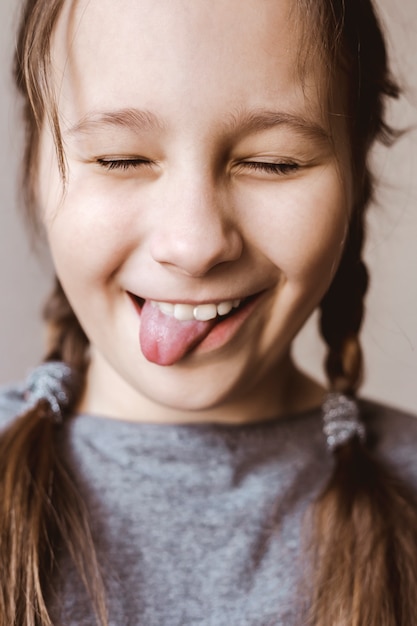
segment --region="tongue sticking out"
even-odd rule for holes
[[[157,307],[152,305],[149,301],[145,301],[141,311],[140,322],[140,343],[142,351],[147,360],[160,365],[171,365],[179,361],[190,349],[194,347],[205,338],[216,323],[216,319],[208,321],[179,321],[175,318],[165,314]]]

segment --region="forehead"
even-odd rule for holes
[[[295,10],[296,0],[167,0],[79,0],[65,3],[55,33],[52,50],[60,96],[60,109],[64,106],[66,116],[81,115],[95,109],[104,110],[137,106],[139,99],[141,108],[153,110],[157,107],[164,117],[164,108],[183,110],[184,116],[201,112],[203,101],[206,111],[226,106],[231,110],[242,107],[283,107],[290,113],[297,113],[297,108],[309,106],[317,117],[320,107],[321,71],[317,64],[311,66],[301,82],[299,70],[300,35],[302,30]]]

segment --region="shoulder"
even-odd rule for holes
[[[417,489],[417,416],[411,414],[399,409],[369,401],[361,401],[361,413],[367,429],[369,446],[374,452],[403,476],[409,480]]]
[[[23,411],[25,404],[21,385],[16,384],[4,387],[0,387],[0,428],[1,430],[14,420],[13,419]]]

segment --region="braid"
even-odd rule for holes
[[[335,464],[333,474],[325,490],[314,504],[307,519],[311,530],[308,534],[311,544],[313,589],[309,625],[314,626],[413,626],[417,612],[417,603],[415,591],[417,587],[417,504],[415,496],[390,468],[374,457],[360,441],[358,437],[354,437],[334,450]]]
[[[362,353],[358,337],[364,313],[364,299],[368,286],[368,273],[365,265],[361,257],[364,237],[363,220],[360,214],[354,212],[354,217],[340,264],[334,279],[328,291],[321,302],[321,312],[320,329],[323,337],[328,346],[328,353],[325,364],[326,373],[332,389],[349,393],[353,393],[361,381],[363,364],[362,359]]]
[[[360,427],[351,428],[351,435],[333,448],[335,466],[328,485],[312,507],[308,520],[312,529],[309,533],[314,567],[310,624],[317,626],[411,626],[415,621],[417,606],[415,591],[417,587],[417,503],[416,498],[394,471],[374,456],[363,443]],[[349,395],[354,394],[361,380],[362,370],[362,355],[358,336],[364,312],[363,300],[368,287],[368,274],[361,257],[364,236],[363,209],[353,212],[353,219],[341,262],[332,284],[321,303],[321,333],[329,349],[325,365],[331,389]],[[367,172],[360,206],[365,207],[371,196],[372,186],[370,174]]]
[[[35,396],[35,402],[3,432],[0,438],[0,547],[3,571],[0,580],[0,626],[53,626],[48,610],[48,596],[54,592],[51,582],[59,572],[59,563],[56,557],[58,549],[64,547],[72,560],[91,598],[99,623],[103,626],[107,624],[103,585],[91,535],[86,508],[80,497],[77,487],[57,448],[57,425],[51,417],[47,396]],[[45,308],[45,317],[50,329],[50,343],[46,361],[64,361],[71,367],[66,369],[72,373],[65,391],[68,397],[65,407],[60,414],[64,420],[76,407],[83,389],[83,382],[88,361],[86,355],[88,341],[72,311],[60,284],[56,281],[55,288]]]

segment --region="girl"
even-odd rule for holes
[[[45,361],[22,386],[2,394],[3,430],[1,442],[1,624],[84,625],[290,624],[381,626],[413,624],[416,616],[417,560],[417,465],[412,455],[417,426],[411,417],[354,399],[363,371],[359,337],[368,275],[361,259],[364,212],[373,190],[367,155],[375,140],[389,141],[393,135],[384,121],[385,100],[399,94],[388,70],[383,37],[369,0],[323,0],[169,0],[25,0],[18,40],[14,75],[25,102],[26,133],[25,182],[30,220],[47,237],[56,269],[57,283],[44,311],[50,338]],[[292,364],[291,342],[315,307],[321,309],[321,331],[327,346],[328,393]]]

